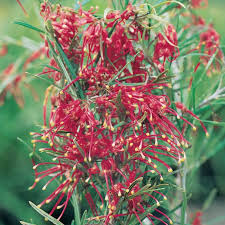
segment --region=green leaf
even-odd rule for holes
[[[202,122],[207,123],[212,125],[221,126],[225,126],[225,122],[212,121],[208,120],[202,120]]]
[[[45,218],[47,219],[55,225],[65,225],[59,221],[44,211],[36,206],[34,203],[30,202],[29,203],[31,206],[33,208],[41,215]]]
[[[78,202],[76,194],[77,190],[75,190],[72,196],[72,200],[74,209],[74,214],[76,225],[81,225],[80,215],[80,211]]]
[[[14,21],[14,24],[26,27],[27,28],[34,30],[40,33],[44,33],[46,32],[41,29],[27,23],[28,22],[18,21]]]
[[[187,198],[186,191],[183,191],[182,195],[183,193],[183,200],[181,210],[181,224],[185,224],[186,214],[187,202]]]
[[[127,124],[125,121],[121,121],[121,122],[115,125],[114,128],[117,128]]]
[[[208,62],[207,66],[206,64],[205,72],[207,72],[211,65],[212,65],[213,61],[215,58],[219,50],[217,48],[217,50],[212,56]]]
[[[128,6],[129,2],[129,0],[125,0],[125,8]]]
[[[143,180],[143,177],[139,177],[141,178],[138,178],[131,183],[129,187],[129,191],[133,190],[132,189],[135,185]]]
[[[117,79],[120,81],[132,78],[141,76],[144,77],[144,74],[134,74],[136,75],[127,76],[119,78]]]
[[[71,75],[73,75],[75,71],[74,70],[68,58],[67,57],[67,56],[64,52],[59,42],[56,40],[56,47],[59,52],[60,57],[61,57],[63,62],[64,62],[68,69]],[[71,82],[72,80],[70,76],[67,77],[68,82]]]
[[[48,46],[49,44],[50,51],[52,54],[56,62],[62,71],[62,72],[69,83],[70,81],[71,83],[71,78],[61,58],[59,57],[61,56],[58,56],[50,40],[48,39],[50,38],[47,38]],[[72,87],[71,85],[69,88],[71,92],[74,96],[78,96],[77,95],[73,88]]]
[[[176,7],[178,6],[176,5],[182,6],[180,7],[186,8],[185,5],[178,1],[174,0],[170,0],[168,1],[164,1],[154,6],[155,8],[166,4],[169,3],[170,3],[163,11],[158,14],[160,15]]]
[[[206,211],[208,208],[209,210],[209,208],[212,204],[212,203],[215,198],[217,193],[217,189],[215,187],[210,193],[206,200],[205,201],[203,205],[202,211]]]
[[[62,71],[52,66],[46,64],[42,64],[43,67],[46,67],[54,70],[58,72],[62,72]]]
[[[209,69],[213,62],[218,52],[218,48],[217,50],[210,58],[207,64],[203,73],[202,72],[198,80],[192,83],[194,83],[196,84],[191,86],[194,86],[194,88],[199,86],[199,85],[203,79],[205,75]]]
[[[133,73],[133,71],[131,63],[127,63],[131,60],[132,60],[131,56],[129,55],[128,54],[126,58],[127,68],[132,75]]]
[[[17,137],[17,140],[21,142],[22,144],[26,146],[27,150],[28,148],[30,152],[29,155],[31,157],[36,156],[41,162],[41,157],[35,152],[33,150],[29,144],[24,141],[24,140],[19,137]]]
[[[131,60],[127,62],[127,64],[113,77],[109,82],[109,84],[110,86],[112,82],[126,69],[128,65],[129,64],[133,61],[134,61],[136,57],[140,52],[137,53],[133,56],[132,56]]]
[[[173,3],[170,4],[160,12],[159,11],[159,15],[161,15],[167,12],[168,11],[169,11],[177,7],[177,4]]]
[[[81,225],[85,225],[85,221],[87,216],[87,210],[85,210],[82,216],[81,221]]]
[[[71,76],[76,78],[77,77],[76,74],[77,70],[76,72],[74,68],[72,65],[67,56],[64,52],[59,42],[58,41],[57,39],[56,42],[56,47],[59,52],[59,53],[63,60],[71,75]],[[85,98],[82,90],[80,85],[78,81],[75,84],[76,88],[77,87],[79,93],[79,97],[80,95],[81,99],[84,99]],[[70,76],[68,76],[68,82],[71,82],[72,81]]]
[[[136,197],[136,196],[140,196],[145,194],[144,193],[152,192],[154,190],[150,189],[151,185],[152,184],[146,184],[145,186],[140,189],[140,190],[136,192],[132,195],[130,195],[126,198],[129,200],[130,200]],[[129,188],[131,191],[130,187]]]

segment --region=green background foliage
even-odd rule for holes
[[[0,225],[19,224],[17,219],[37,224],[48,224],[29,206],[28,201],[34,202],[38,204],[40,200],[47,197],[47,193],[41,191],[41,185],[29,192],[27,188],[33,184],[33,175],[32,164],[29,155],[29,148],[23,143],[18,140],[18,136],[31,147],[29,132],[38,129],[38,126],[42,124],[42,103],[45,89],[48,84],[44,81],[33,76],[35,74],[41,71],[41,64],[37,62],[34,69],[30,69],[27,75],[31,84],[36,90],[39,96],[39,101],[35,102],[30,92],[26,89],[21,90],[25,97],[25,104],[24,109],[19,108],[12,96],[8,94],[4,105],[0,107],[0,197]],[[225,137],[224,126],[211,126],[210,129],[212,135],[208,141],[200,131],[193,139],[193,146],[188,154],[189,158],[189,167],[192,171],[188,179],[188,186],[193,192],[192,200],[201,201],[209,196],[209,193],[215,188],[220,198],[225,197],[225,145],[224,141]],[[0,58],[0,71],[16,60],[21,55],[25,56],[29,54],[31,45],[30,39],[35,40],[34,47],[40,43],[41,39],[38,33],[12,23],[16,20],[23,20],[31,24],[41,28],[40,20],[38,9],[38,0],[21,0],[30,16],[26,18],[15,0],[0,0],[0,43],[4,43],[5,40],[15,43],[10,46],[8,55]],[[225,5],[225,1],[221,0],[209,0],[209,8],[199,10],[200,14],[205,18],[207,22],[212,22],[217,30],[221,35],[222,48],[225,41],[224,11]],[[213,120],[212,116],[217,117],[224,122],[224,108],[213,105],[203,113],[204,119]],[[91,0],[86,7],[97,4],[100,8],[100,13],[106,6],[108,1],[98,0]],[[206,78],[205,84],[205,88],[198,90],[198,96],[201,97],[214,78]],[[196,161],[200,158],[203,163],[201,171]],[[72,1],[60,1],[64,4]],[[207,112],[214,112],[210,117]],[[64,215],[65,219],[71,211]],[[211,156],[214,156],[209,160],[206,158]],[[45,192],[51,192],[50,188]]]

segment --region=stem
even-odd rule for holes
[[[186,210],[187,206],[187,202],[186,187],[186,182],[187,170],[187,166],[185,161],[183,168],[185,169],[183,169],[183,173],[181,175],[181,183],[183,191],[182,196],[183,200],[181,212],[181,225],[185,225],[187,221],[187,215]]]
[[[225,87],[223,88],[218,90],[218,88],[215,93],[204,100],[199,104],[199,108],[200,108],[214,100],[219,98],[224,97],[223,91],[224,93],[225,91]]]

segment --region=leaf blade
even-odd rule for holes
[[[43,31],[43,30],[32,25],[27,23],[28,22],[20,21],[14,21],[14,24],[22,26],[36,31],[40,33],[45,33],[45,31]]]
[[[55,225],[65,225],[59,221],[44,211],[36,206],[35,204],[30,201],[29,202],[29,203],[34,210],[35,210],[41,215],[46,218]]]

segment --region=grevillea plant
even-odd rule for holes
[[[207,129],[196,114],[196,103],[193,97],[194,92],[201,82],[202,76],[196,78],[194,75],[201,69],[204,76],[211,76],[223,69],[223,54],[220,48],[220,35],[192,10],[196,8],[207,6],[207,0],[177,1],[142,1],[130,0],[118,1],[113,0],[102,16],[98,10],[98,6],[85,10],[80,2],[77,10],[61,5],[53,5],[50,0],[42,2],[40,6],[40,14],[43,20],[45,31],[22,22],[16,23],[38,31],[43,41],[44,45],[30,56],[24,63],[24,69],[43,54],[50,61],[39,75],[50,80],[52,84],[46,89],[43,107],[43,126],[37,131],[31,132],[33,147],[32,159],[35,176],[34,184],[29,189],[33,189],[43,179],[45,183],[41,190],[46,190],[49,185],[55,185],[55,190],[37,205],[31,204],[37,211],[55,224],[62,224],[60,221],[70,201],[76,209],[73,224],[79,225],[90,224],[102,224],[106,225],[117,224],[174,224],[186,224],[187,217],[185,211],[186,198],[176,194],[177,186],[181,185],[181,189],[185,194],[185,183],[179,184],[175,182],[175,175],[185,170],[186,152],[191,145],[189,139],[197,130],[198,124],[208,137]],[[20,76],[5,86],[3,94],[10,90],[16,96],[17,86],[23,77]],[[4,71],[3,79],[11,73],[12,65]],[[174,196],[180,200],[179,205],[171,207]],[[43,211],[47,203],[52,205],[48,214]],[[179,219],[174,216],[175,210],[182,208]],[[183,75],[184,71],[192,75],[188,79]],[[59,216],[54,220],[55,211],[60,211]],[[19,1],[24,13],[27,13]],[[192,59],[197,54],[198,60]],[[37,155],[44,155],[43,160]],[[3,46],[1,54],[5,51]],[[209,103],[202,101],[203,105]]]

